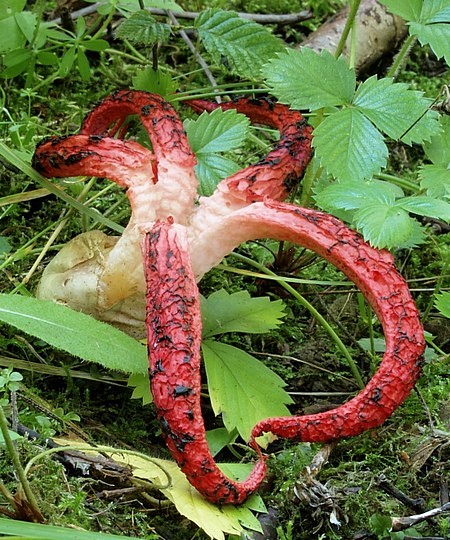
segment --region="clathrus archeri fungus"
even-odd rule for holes
[[[239,504],[258,488],[266,472],[265,459],[255,439],[265,432],[297,441],[323,442],[355,435],[382,424],[410,393],[420,373],[424,343],[423,332],[415,305],[405,282],[395,268],[391,253],[370,247],[360,236],[337,219],[319,211],[281,202],[300,178],[309,160],[312,131],[299,113],[268,99],[240,99],[222,104],[196,100],[189,103],[195,110],[234,109],[249,116],[253,122],[267,125],[280,130],[280,142],[264,159],[221,181],[211,196],[198,198],[194,167],[196,162],[179,119],[172,106],[159,96],[137,91],[121,91],[103,100],[90,114],[77,135],[47,139],[38,146],[33,162],[36,169],[48,177],[91,175],[109,178],[127,189],[132,211],[130,222],[121,238],[89,245],[84,260],[70,255],[54,265],[53,298],[98,315],[121,305],[131,296],[146,296],[146,320],[152,393],[168,448],[193,486],[211,502]],[[243,241],[266,238],[292,242],[312,250],[342,271],[362,292],[381,322],[386,340],[386,350],[378,370],[363,391],[342,406],[319,414],[265,419],[253,428],[250,444],[260,458],[250,476],[243,482],[232,481],[221,472],[208,449],[200,406],[200,359],[201,319],[197,281]],[[135,142],[122,139],[126,130],[124,122],[129,115],[138,115],[151,140],[152,152]]]

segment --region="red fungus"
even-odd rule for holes
[[[233,108],[248,115],[254,121],[280,129],[280,141],[266,158],[222,181],[210,197],[202,197],[196,202],[197,183],[193,170],[195,161],[176,113],[161,97],[140,92],[122,91],[104,100],[85,120],[79,135],[45,141],[37,147],[33,165],[46,176],[70,176],[88,174],[108,177],[127,188],[133,215],[124,235],[111,250],[104,250],[110,265],[90,267],[98,303],[103,309],[142,289],[145,275],[147,303],[146,318],[151,382],[154,401],[168,448],[193,486],[212,502],[239,504],[258,488],[266,472],[265,459],[254,439],[265,432],[300,441],[321,442],[355,435],[382,424],[406,398],[420,374],[424,344],[423,332],[415,306],[405,282],[395,268],[392,256],[388,252],[373,248],[337,219],[324,213],[281,202],[302,175],[310,157],[311,130],[299,113],[271,101],[242,99],[219,105],[197,100],[189,102],[194,109]],[[242,242],[258,238],[271,238],[293,242],[312,250],[344,272],[359,288],[381,321],[386,339],[386,351],[378,370],[365,389],[344,405],[320,414],[266,419],[255,425],[250,443],[260,458],[248,480],[239,483],[230,480],[220,471],[208,448],[200,406],[200,356],[201,324],[199,295],[196,283],[205,273]],[[123,121],[129,114],[138,114],[151,137],[153,153],[135,143],[111,138],[116,134],[124,135]],[[128,274],[138,249],[142,249],[144,264]],[[127,282],[109,293],[116,280],[123,281]]]

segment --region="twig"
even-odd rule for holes
[[[395,532],[398,531],[404,530],[421,522],[429,519],[439,515],[443,513],[450,512],[450,503],[447,503],[439,507],[420,514],[400,518],[392,517],[392,525],[391,530]]]
[[[195,58],[205,73],[206,76],[210,82],[212,87],[215,88],[217,87],[217,82],[211,72],[208,65],[191,40],[185,31],[181,27],[178,32],[189,48],[193,54]],[[178,21],[176,17],[173,12],[167,10],[167,15],[173,24],[179,25]]]
[[[243,18],[262,24],[292,24],[310,19],[312,17],[312,13],[308,10],[304,10],[300,12],[285,14],[268,14],[248,13],[238,12],[238,15]],[[102,2],[98,2],[90,6],[74,11],[71,15],[73,20],[96,12],[99,6],[103,4]],[[177,18],[194,19],[199,15],[199,12],[185,11],[173,13]],[[149,8],[148,10],[151,14],[159,16],[166,16],[166,10],[155,8]],[[51,22],[55,24],[61,24],[61,18],[59,17],[52,20]]]
[[[425,502],[423,498],[419,498],[413,499],[411,498],[401,491],[388,480],[384,474],[381,474],[378,478],[377,485],[384,491],[394,497],[401,502],[406,506],[416,511],[423,511],[425,508]]]

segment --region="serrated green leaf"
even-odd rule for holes
[[[378,79],[373,75],[359,86],[354,97],[353,104],[375,124],[377,128],[384,132],[393,139],[398,139],[411,129],[416,121],[419,121],[428,110],[431,104],[431,100],[424,97],[422,93],[409,89],[408,85],[403,83],[393,83],[393,79],[389,78]],[[414,130],[413,135],[418,138],[413,140],[420,143],[430,135],[424,129],[423,123],[418,130]],[[438,129],[437,115],[433,115],[436,124],[434,132]],[[411,139],[411,132],[409,138]]]
[[[252,79],[258,78],[261,66],[269,59],[285,48],[282,42],[261,25],[249,20],[243,19],[236,13],[217,9],[209,9],[200,13],[195,22],[195,26],[205,47],[218,65],[226,63],[227,68],[238,75]]]
[[[412,196],[397,201],[396,206],[402,208],[407,211],[418,215],[440,219],[447,221],[450,221],[450,204],[445,201],[425,196]]]
[[[381,3],[388,7],[389,11],[398,15],[407,21],[419,20],[423,2],[423,0],[380,0],[380,4]]]
[[[331,212],[335,209],[354,210],[370,204],[375,200],[391,205],[395,203],[395,199],[404,195],[403,190],[392,183],[375,180],[368,182],[356,182],[348,181],[331,185],[325,188],[317,195],[316,200],[320,207]]]
[[[444,198],[449,196],[450,190],[450,169],[440,165],[435,165],[424,165],[419,170],[420,185],[422,189],[425,189],[430,197],[439,198]]]
[[[234,109],[224,111],[219,108],[210,113],[204,112],[195,120],[188,119],[183,123],[192,149],[196,155],[200,153],[209,153],[230,151],[242,145],[248,133],[248,129],[250,125],[250,120],[246,115],[239,113]]]
[[[302,47],[297,50],[287,50],[270,61],[264,66],[262,71],[271,93],[284,103],[290,104],[293,108],[315,110],[326,107],[332,107],[351,103],[355,88],[356,78],[354,70],[350,69],[343,57],[337,59],[325,50],[320,54],[307,47]]]
[[[426,156],[436,165],[442,166],[446,168],[450,167],[450,116],[444,115],[440,118],[441,132],[431,138],[431,140],[423,145]]]
[[[450,41],[450,20],[445,23],[435,24],[422,24],[414,22],[410,23],[410,34],[417,36],[417,37],[422,46],[429,45],[438,59],[443,57],[448,65],[450,65],[450,49],[449,45]]]
[[[165,73],[148,66],[146,68],[139,70],[132,79],[133,87],[135,89],[159,94],[169,101],[175,97],[175,94],[178,88],[178,84],[174,81],[169,73]]]
[[[356,109],[345,108],[326,118],[314,131],[313,145],[322,164],[330,174],[343,181],[354,181],[366,179],[377,173],[386,165],[388,150],[381,134],[363,114]]]
[[[141,10],[134,13],[119,26],[116,31],[116,36],[121,39],[126,39],[132,43],[147,46],[167,41],[170,35],[170,26],[164,23],[157,22],[155,18],[146,10]]]
[[[450,318],[450,292],[442,292],[436,295],[435,296],[435,305],[439,312],[443,315],[448,318]]]
[[[407,241],[413,232],[413,225],[414,221],[404,209],[384,203],[379,202],[366,205],[355,212],[354,219],[357,229],[362,232],[364,238],[370,242],[374,247],[383,248],[392,248],[397,247]]]
[[[269,297],[251,297],[247,291],[240,291],[230,294],[223,289],[213,293],[207,298],[201,297],[201,304],[203,328],[203,339],[216,335],[231,332],[256,333],[264,333],[277,328],[282,323],[281,318],[285,316],[283,302],[279,300],[271,301]]]
[[[148,368],[147,355],[145,347],[131,337],[107,324],[98,321],[87,315],[74,311],[67,307],[51,302],[39,300],[35,298],[4,294],[0,294],[0,320],[48,343],[52,346],[65,351],[84,360],[98,363],[109,369],[132,373],[144,373]]]
[[[129,377],[127,383],[127,387],[133,387],[133,390],[131,398],[134,399],[141,399],[144,406],[153,402],[153,397],[151,392],[148,372],[144,373],[132,373]]]
[[[212,194],[220,181],[241,169],[240,165],[229,159],[217,154],[197,154],[197,163],[195,167],[195,171],[199,182],[199,191],[200,195],[209,196]]]
[[[271,416],[285,416],[290,414],[285,404],[292,403],[291,399],[284,389],[285,383],[281,378],[259,361],[238,348],[222,343],[206,339],[202,344],[203,355],[208,381],[208,388],[212,406],[216,415],[222,413],[225,426],[229,432],[236,428],[243,439],[248,440],[253,427],[258,421]]]

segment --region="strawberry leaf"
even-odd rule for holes
[[[149,377],[148,373],[134,373],[129,376],[127,383],[127,387],[133,387],[133,391],[131,397],[133,399],[141,399],[143,406],[153,402],[153,397],[150,388],[150,384]]]
[[[386,204],[392,205],[397,197],[403,197],[404,194],[402,189],[390,183],[376,180],[372,180],[369,182],[345,182],[331,185],[323,189],[316,197],[316,201],[322,209],[332,212],[337,209],[352,210],[356,210],[369,204],[376,200]]]
[[[450,221],[450,204],[442,200],[431,198],[433,197],[421,196],[414,196],[401,199],[402,200],[397,201],[396,206],[402,208],[407,211],[418,215],[440,219],[447,221]]]
[[[450,168],[450,116],[441,116],[441,123],[442,131],[438,134],[432,137],[431,140],[423,145],[427,157],[436,165],[440,165],[446,168]]]
[[[448,318],[450,318],[450,292],[442,292],[436,295],[435,296],[435,305],[439,312],[443,315]]]
[[[347,104],[351,103],[355,88],[356,78],[354,70],[349,68],[344,58],[335,59],[333,55],[324,50],[319,54],[306,47],[302,47],[298,50],[287,50],[270,61],[263,68],[263,74],[272,94],[276,96],[281,102],[290,104],[293,108],[315,110],[322,108]]]
[[[159,42],[166,42],[170,35],[170,26],[164,23],[159,23],[153,18],[147,10],[141,10],[134,13],[119,26],[116,31],[116,35],[118,38],[125,39],[134,44],[138,44],[146,46],[152,45]]]
[[[422,93],[409,89],[407,84],[401,83],[393,83],[393,79],[385,78],[378,80],[376,76],[372,76],[358,87],[353,103],[362,112],[375,124],[377,128],[384,132],[393,139],[399,139],[408,134],[408,141],[421,142],[437,132],[439,128],[437,112],[429,110],[431,100],[423,97]],[[423,118],[425,114],[429,115],[428,119]]]
[[[365,206],[355,212],[354,218],[356,226],[362,233],[366,239],[375,247],[382,248],[382,247],[393,248],[407,242],[413,232],[413,226],[414,220],[407,214],[409,213],[401,208],[384,203],[378,202]]]
[[[248,133],[250,123],[249,118],[233,109],[226,111],[216,109],[211,113],[204,112],[195,120],[187,119],[184,124],[190,145],[197,158],[196,172],[200,183],[200,194],[210,196],[220,181],[240,169],[240,166],[233,161],[216,153],[230,151],[242,145]]]
[[[450,198],[450,169],[444,166],[431,164],[422,166],[419,171],[420,184],[421,188],[427,191],[428,196],[436,198]]]
[[[253,427],[258,421],[271,416],[285,416],[290,414],[285,404],[292,403],[292,400],[283,388],[285,384],[281,378],[259,361],[238,348],[222,343],[211,340],[207,340],[202,343],[202,348],[208,381],[208,388],[212,406],[215,414],[222,414],[224,424],[229,432],[236,428],[243,439],[247,441]]]
[[[240,76],[253,79],[259,75],[259,71],[265,61],[284,49],[282,42],[261,25],[252,21],[241,18],[237,13],[216,9],[209,9],[200,13],[195,21],[195,26],[206,49],[211,55],[217,65],[227,64],[228,69]]]
[[[209,153],[230,151],[242,145],[249,130],[250,121],[246,115],[239,113],[234,109],[224,111],[219,108],[210,113],[204,112],[195,120],[188,119],[183,123],[192,149],[197,156],[200,153]]]
[[[246,290],[230,294],[222,289],[211,294],[207,299],[201,296],[201,306],[203,326],[203,339],[216,335],[231,332],[256,333],[264,333],[277,328],[282,323],[281,319],[285,314],[282,300],[271,301],[269,297],[260,297],[252,298]]]
[[[325,169],[338,179],[343,181],[356,180],[364,180],[379,172],[386,164],[388,151],[381,134],[367,118],[357,109],[345,108],[329,116],[315,129],[313,143],[316,153]]]

